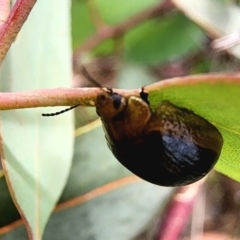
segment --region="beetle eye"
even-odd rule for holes
[[[121,104],[122,100],[122,96],[118,94],[114,94],[112,97],[113,101],[113,105],[114,109],[118,110]]]
[[[109,90],[109,91],[98,94],[96,101],[96,110],[98,115],[103,119],[110,121],[110,120],[114,120],[115,122],[116,118],[114,117],[118,116],[117,119],[118,119],[120,113],[123,114],[125,109],[126,109],[127,103],[126,98],[121,95],[117,93],[115,93]]]

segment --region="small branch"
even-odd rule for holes
[[[202,186],[204,182],[205,178],[193,184],[177,188],[173,196],[172,201],[168,205],[162,217],[162,221],[159,230],[159,234],[157,238],[159,240],[170,240],[168,239],[175,240],[179,239],[189,219],[192,209],[195,200],[198,195],[199,191]]]
[[[84,106],[94,106],[96,101],[96,97],[98,93],[102,92],[103,90],[99,88],[80,88],[76,89],[76,88],[72,89],[66,88],[60,88],[56,89],[47,89],[39,90],[24,92],[13,92],[15,93],[7,92],[0,92],[0,110],[6,110],[26,108],[44,107],[53,106],[72,106],[78,104]],[[125,96],[134,95],[138,95],[138,90],[113,90]]]
[[[94,106],[96,101],[96,96],[104,90],[101,88],[59,88],[55,89],[48,89],[36,90],[24,92],[0,92],[0,110],[7,110],[23,108],[45,107],[50,106],[72,106],[78,104],[84,106]],[[173,86],[193,85],[198,84],[209,84],[209,86],[215,84],[229,84],[233,86],[239,87],[240,83],[240,74],[224,74],[220,73],[218,74],[206,74],[194,75],[182,77],[178,77],[158,82],[144,87],[144,92],[151,94],[151,92],[155,92]],[[125,97],[134,96],[139,96],[139,91],[141,91],[141,88],[137,89],[130,90],[120,89],[113,89],[113,91]]]
[[[1,27],[0,30],[0,66],[7,53],[11,45],[27,18],[30,12],[37,0],[17,0],[17,1],[13,7],[7,19]]]
[[[3,24],[6,20],[9,14],[10,10],[10,0],[0,0],[0,30],[1,32],[1,28]]]
[[[172,3],[168,0],[165,0],[160,4],[135,15],[135,16],[130,18],[123,22],[118,25],[112,27],[108,26],[102,27],[95,35],[91,37],[77,49],[76,50],[74,55],[74,59],[78,59],[82,52],[89,50],[93,48],[98,45],[105,40],[111,38],[117,38],[121,36],[128,31],[133,28],[144,22],[145,20],[157,17],[164,14],[169,11],[173,7]]]
[[[240,31],[237,31],[233,33],[220,38],[215,39],[212,43],[212,47],[217,50],[220,51],[226,50],[239,44],[240,44]]]
[[[95,27],[97,30],[102,28],[106,26],[106,24],[103,19],[101,15],[98,7],[95,1],[85,1],[86,3],[87,8],[92,22]]]

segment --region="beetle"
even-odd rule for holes
[[[133,96],[125,97],[115,92],[110,87],[105,90],[88,74],[85,68],[81,70],[90,81],[103,90],[97,95],[96,102],[96,111],[101,119],[108,147],[119,162],[132,172],[141,178],[151,183],[163,186],[180,186],[190,184],[204,177],[215,165],[221,153],[223,142],[222,135],[216,127],[204,118],[185,108],[176,105],[167,100],[161,101],[155,109],[151,108],[148,98],[148,94],[142,88],[138,96]],[[59,112],[41,115],[45,116],[54,116],[75,108],[80,105],[76,105]]]
[[[202,117],[185,108],[177,106],[167,100],[162,101],[156,109],[151,109],[148,99],[148,95],[143,88],[138,96],[124,97],[110,89],[97,95],[96,108],[97,113],[101,119],[107,142],[109,148],[119,162],[132,172],[141,178],[151,183],[163,186],[178,186],[190,184],[204,177],[215,165],[220,155],[223,144],[223,139],[221,134],[215,126]]]

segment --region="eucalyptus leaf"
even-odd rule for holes
[[[72,240],[88,240],[92,239],[101,240],[111,239],[118,240],[130,240],[139,234],[139,232],[145,229],[145,228],[160,211],[166,199],[172,191],[172,188],[166,188],[157,186],[143,181],[139,181],[114,190],[88,201],[79,204],[75,204],[70,207],[55,213],[49,222],[44,236],[44,240],[64,240],[68,238]]]
[[[46,224],[55,205],[58,200],[66,182],[70,170],[73,147],[73,113],[64,114],[61,118],[43,118],[40,113],[46,109],[26,109],[20,110],[1,112],[1,126],[2,148],[1,157],[9,189],[16,205],[23,218],[28,230],[30,239],[40,239]],[[6,58],[1,70],[1,91],[17,91],[70,86],[71,76],[71,67],[70,60],[71,56],[70,39],[69,35],[70,31],[70,20],[69,16],[70,6],[70,2],[66,1],[56,2],[51,2],[44,0],[38,2],[32,11],[27,21],[23,27]]]
[[[125,40],[126,54],[126,58],[132,61],[135,61],[143,64],[154,65],[165,63],[169,61],[173,61],[190,54],[196,53],[201,47],[205,39],[204,34],[199,27],[190,21],[183,15],[178,13],[179,14],[170,15],[157,19],[150,20],[143,23],[130,31],[126,35]]]

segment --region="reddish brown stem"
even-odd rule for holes
[[[1,27],[0,30],[0,66],[7,53],[11,45],[27,18],[30,12],[37,0],[17,0],[10,13],[7,19]]]
[[[159,229],[159,233],[157,239],[158,240],[170,240],[168,239],[175,240],[180,239],[180,235],[181,235],[187,223],[188,223],[189,217],[191,213],[194,202],[204,181],[205,180],[201,180],[193,184],[186,186],[177,188],[173,196],[172,200],[168,205],[163,215],[161,224]]]

